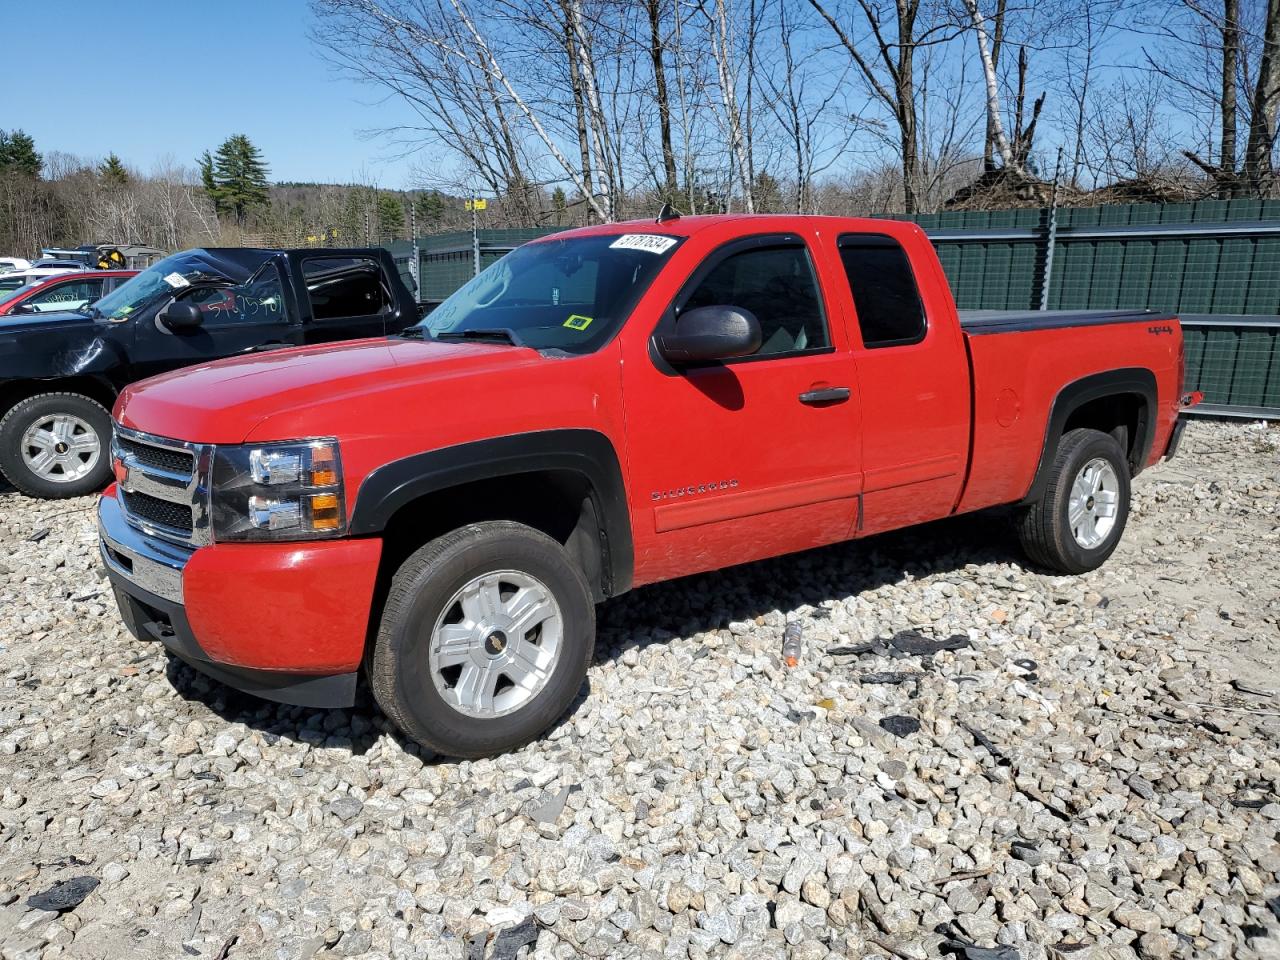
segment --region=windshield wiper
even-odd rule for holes
[[[475,328],[463,330],[438,332],[433,335],[436,340],[462,340],[505,341],[514,346],[524,346],[523,342],[512,328]]]
[[[416,325],[405,328],[392,336],[405,339],[426,339],[426,332],[425,328]]]

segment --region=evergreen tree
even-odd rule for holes
[[[250,209],[268,204],[268,169],[259,151],[245,135],[239,134],[226,139],[213,157],[208,179],[214,185],[208,192],[219,212],[234,214],[237,225],[243,225]],[[207,151],[202,160],[202,177],[205,173],[204,165],[208,156]]]
[[[11,132],[0,130],[0,170],[7,172],[14,172],[33,177],[39,177],[43,164],[43,160],[40,154],[36,152],[33,139],[21,130],[16,129]]]
[[[113,151],[98,167],[98,174],[107,185],[114,186],[124,186],[131,180],[128,172],[120,158]]]
[[[555,217],[555,222],[557,226],[563,226],[567,212],[567,199],[565,191],[561,186],[557,186],[553,191],[552,196],[552,204]]]
[[[445,211],[445,203],[439,192],[433,191],[428,193],[419,194],[415,200],[415,215],[417,222],[417,228],[420,234],[432,232],[437,229]]]
[[[376,210],[379,232],[383,238],[391,238],[404,229],[404,209],[400,199],[387,193],[378,197]]]
[[[209,151],[205,150],[198,160],[199,170],[203,187],[207,195],[213,199],[217,186],[214,176],[214,160]]]

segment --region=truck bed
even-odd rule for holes
[[[1155,460],[1164,449],[1176,415],[1176,400],[1180,376],[1180,325],[1174,313],[1130,310],[1126,311],[973,311],[960,313],[973,387],[973,413],[969,475],[959,507],[962,512],[1020,500],[1027,494],[1046,443],[1049,419],[1058,392],[1065,386],[1098,374],[1130,379],[1135,376],[1155,376],[1157,408],[1150,410],[1142,433],[1154,426],[1154,438],[1143,465]]]
[[[1094,326],[1144,321],[1153,322],[1167,322],[1176,319],[1176,314],[1147,310],[1119,310],[1109,311],[1087,310],[1030,311],[964,310],[958,312],[962,329],[968,334],[975,336],[989,334]]]

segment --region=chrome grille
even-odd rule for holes
[[[193,530],[193,522],[192,509],[190,505],[171,502],[143,493],[126,491],[122,493],[124,505],[127,512],[145,523],[169,528],[189,537]]]
[[[213,446],[188,443],[134,431],[115,424],[112,445],[113,464],[120,488],[124,517],[129,524],[146,534],[185,545],[198,546],[209,542],[209,473]]]
[[[194,455],[188,450],[176,450],[140,443],[117,435],[115,439],[117,448],[124,454],[130,455],[143,465],[156,468],[169,473],[190,477],[194,471]]]

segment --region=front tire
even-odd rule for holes
[[[0,421],[0,470],[13,486],[29,496],[52,499],[82,496],[101,490],[111,479],[110,447],[111,421],[108,411],[92,399],[74,393],[45,393],[23,400],[10,409]]]
[[[1100,567],[1116,549],[1126,526],[1130,504],[1130,469],[1123,449],[1112,435],[1089,429],[1074,429],[1061,438],[1043,495],[1038,501],[1026,507],[1020,519],[1019,534],[1025,552],[1034,563],[1059,573],[1080,574]]]
[[[394,575],[385,604],[369,670],[373,693],[384,712],[409,737],[441,755],[474,758],[510,751],[538,737],[564,713],[580,690],[594,647],[595,613],[588,584],[560,543],[529,527],[506,520],[467,525],[432,541],[411,555]]]

